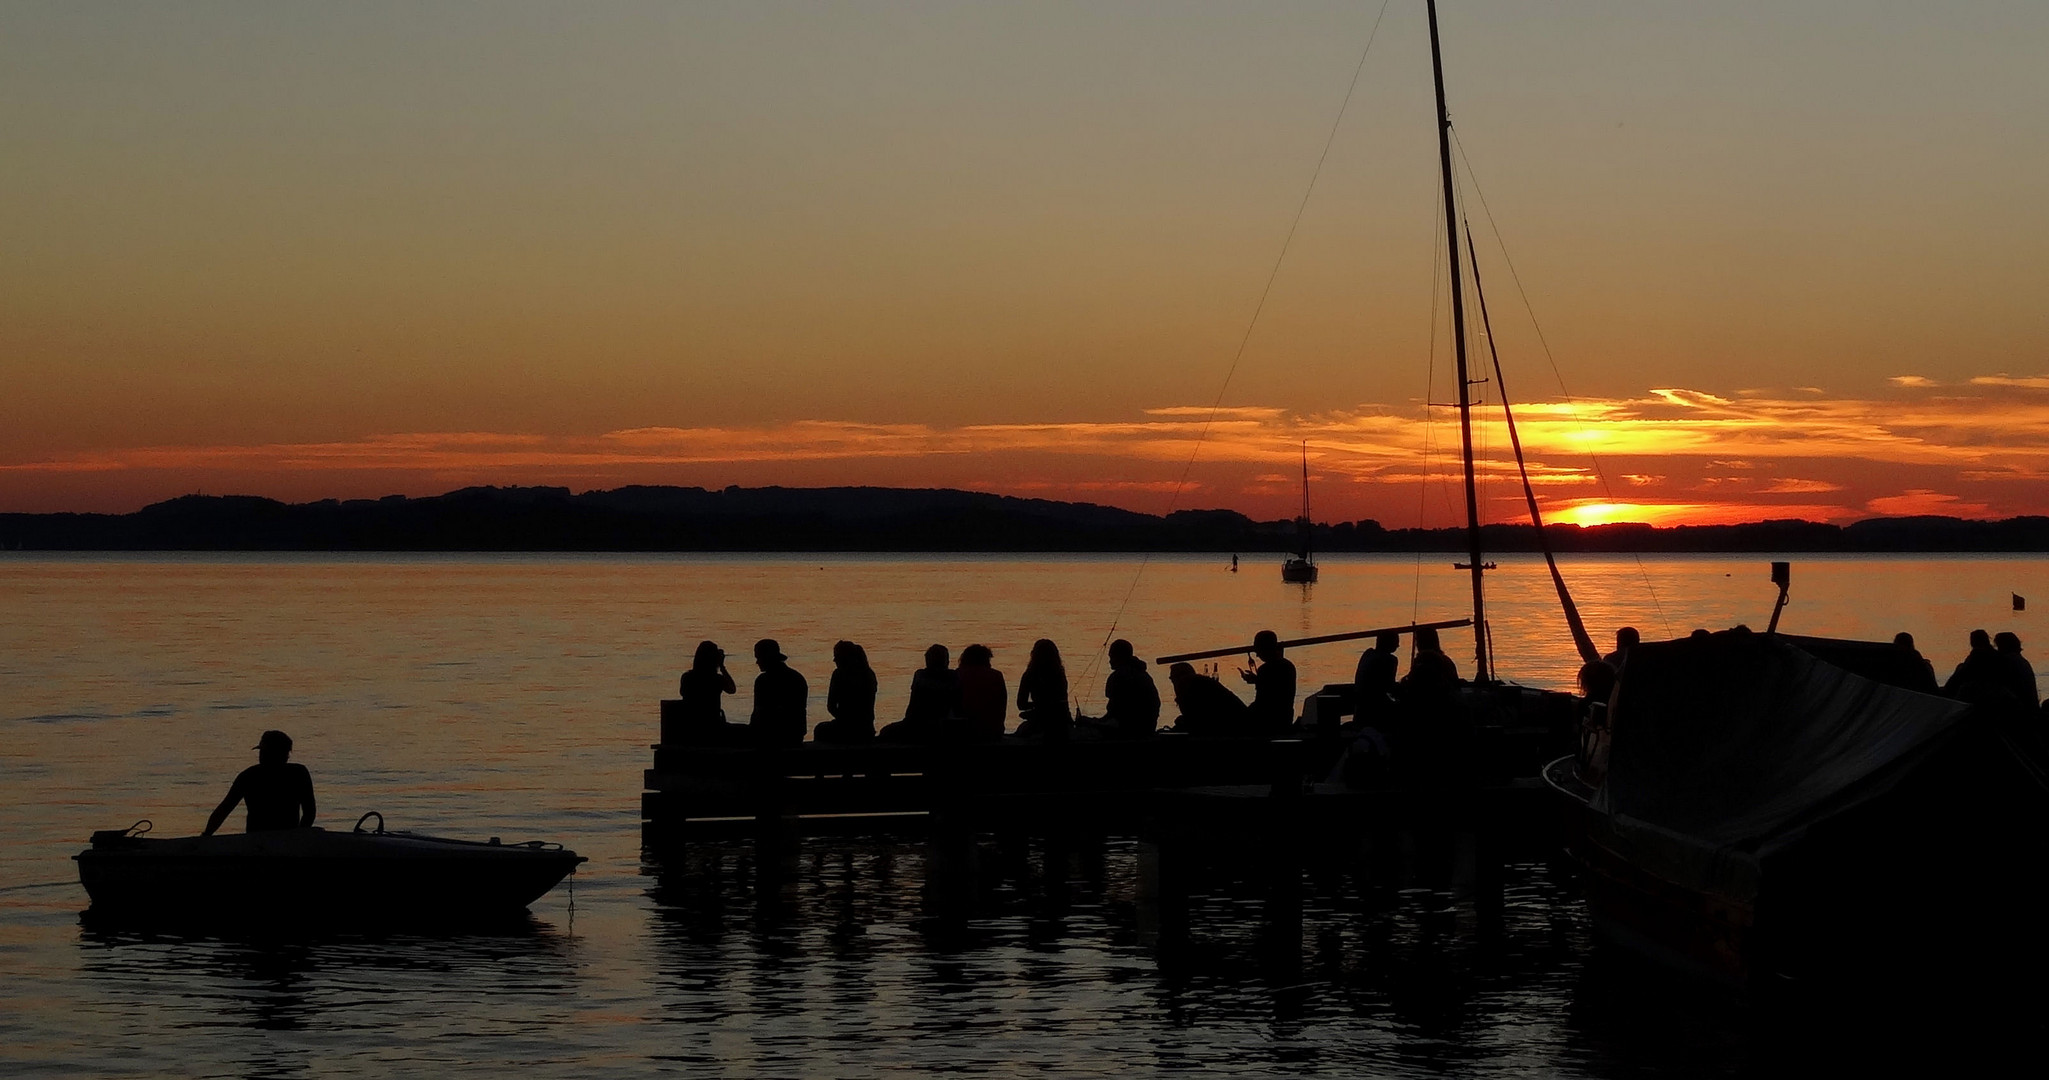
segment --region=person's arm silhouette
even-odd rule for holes
[[[302,765],[294,764],[295,780],[298,790],[296,796],[300,811],[298,825],[303,828],[312,826],[315,818],[316,806],[310,772]]]
[[[244,786],[243,782],[245,773],[237,776],[223,800],[211,814],[201,836],[211,836],[217,831],[244,796]],[[310,816],[310,778],[309,780],[308,803]]]

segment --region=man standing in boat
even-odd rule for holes
[[[259,762],[239,773],[224,799],[212,813],[202,835],[210,836],[217,831],[239,802],[247,805],[246,832],[255,832],[310,827],[315,819],[315,802],[310,774],[304,765],[288,762],[293,740],[281,730],[264,731],[255,749],[259,752]]]

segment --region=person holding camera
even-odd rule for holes
[[[679,683],[680,710],[673,723],[665,722],[662,737],[663,744],[709,746],[737,744],[746,741],[746,727],[727,723],[722,706],[722,695],[737,693],[737,687],[725,664],[725,654],[713,641],[705,640],[696,648],[691,667],[682,674]]]

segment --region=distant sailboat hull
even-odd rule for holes
[[[1318,566],[1305,558],[1290,558],[1283,564],[1282,577],[1284,582],[1295,583],[1315,583],[1318,579],[1319,573]]]

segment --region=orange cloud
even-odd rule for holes
[[[1956,495],[1917,489],[1899,495],[1875,498],[1868,501],[1866,506],[1874,515],[1889,516],[1941,515],[1965,517],[1981,516],[1989,510],[1985,504],[1965,501]]]

